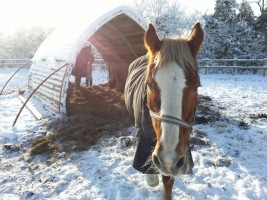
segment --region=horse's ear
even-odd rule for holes
[[[196,23],[192,29],[191,33],[188,39],[189,46],[191,51],[194,58],[197,58],[199,50],[204,38],[204,33],[199,22],[197,23]]]
[[[154,54],[158,51],[159,51],[160,48],[162,44],[162,42],[159,38],[156,31],[155,27],[150,23],[148,29],[145,33],[144,38],[145,47]]]

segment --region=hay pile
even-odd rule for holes
[[[98,139],[104,136],[111,136],[110,134],[133,125],[133,120],[126,108],[123,96],[123,94],[109,88],[107,84],[98,85],[86,88],[82,88],[76,89],[72,83],[70,83],[68,88],[67,105],[67,112],[68,118],[67,122],[51,122],[50,127],[57,130],[53,134],[47,137],[47,140],[56,144],[57,145],[48,144],[46,140],[46,146],[58,146],[57,151],[65,151],[65,152],[86,150],[96,143]],[[40,153],[40,151],[34,148],[40,148],[38,142],[34,141],[32,147],[31,153],[37,152]]]
[[[73,149],[80,150],[84,150],[88,149],[91,145],[95,144],[97,140],[101,137],[117,131],[123,128],[128,127],[134,123],[126,108],[123,96],[123,94],[109,88],[107,84],[97,85],[92,87],[86,88],[82,88],[76,89],[73,84],[70,83],[68,90],[67,105],[67,112],[69,119],[69,123],[63,128],[59,131],[60,135],[61,143],[72,143],[67,147]]]
[[[81,115],[86,115],[87,119],[90,120],[92,125],[96,123],[118,122],[128,117],[128,112],[126,109],[123,95],[124,94],[110,89],[107,84],[98,85],[86,88],[75,89],[74,85],[70,84],[68,89],[67,106],[67,112],[68,116],[73,116],[78,114]]]

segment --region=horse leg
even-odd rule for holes
[[[175,178],[174,177],[166,176],[162,175],[163,185],[163,200],[171,200],[172,198],[172,190]]]
[[[80,86],[81,81],[81,77],[75,76],[75,87],[79,88]]]

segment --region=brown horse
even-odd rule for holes
[[[86,46],[82,48],[76,59],[75,67],[73,68],[72,73],[75,77],[75,85],[76,87],[80,87],[81,79],[81,77],[86,77],[86,85],[92,85],[92,64],[94,61],[94,55],[93,57],[91,46]]]
[[[144,35],[144,42],[148,51],[147,55],[139,58],[130,65],[125,87],[125,100],[127,108],[135,117],[135,125],[137,132],[137,148],[134,160],[133,167],[145,174],[148,185],[156,187],[159,183],[158,174],[162,174],[163,188],[163,199],[171,199],[173,185],[175,177],[189,173],[193,167],[193,162],[189,145],[190,134],[194,121],[195,113],[198,102],[198,95],[197,90],[200,84],[200,80],[198,75],[197,58],[200,46],[203,41],[204,34],[198,22],[193,28],[188,39],[174,38],[167,38],[160,40],[152,23]]]

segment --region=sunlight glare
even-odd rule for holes
[[[7,32],[23,27],[41,26],[42,27],[56,27],[60,25],[69,23],[72,21],[77,21],[77,19],[81,21],[85,20],[89,18],[96,18],[100,16],[100,14],[104,13],[113,8],[120,5],[126,5],[126,1],[120,0],[107,1],[103,0],[92,1],[84,0],[19,0],[0,0],[1,9],[0,12],[0,32]]]

